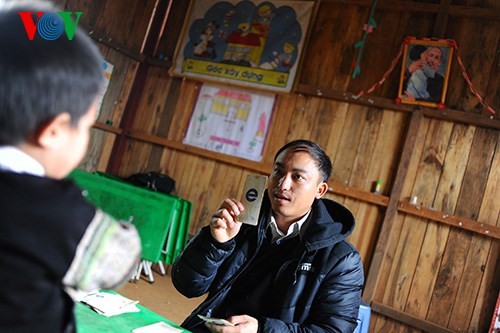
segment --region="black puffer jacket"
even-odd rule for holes
[[[281,309],[280,318],[259,317],[259,331],[267,333],[280,332],[353,332],[355,328],[364,280],[363,269],[359,254],[354,247],[345,240],[355,227],[353,215],[343,206],[326,198],[314,201],[305,232],[302,238],[300,256],[296,260],[294,283],[289,286],[286,297],[269,301],[278,302]],[[232,240],[222,244],[216,242],[212,237],[209,230],[206,226],[189,243],[184,251],[174,264],[172,271],[173,282],[178,291],[187,297],[198,297],[209,292],[205,301],[183,322],[182,326],[194,332],[204,332],[203,325],[197,314],[210,316],[213,309],[222,302],[234,280],[243,272],[263,242],[270,208],[270,203],[267,194],[264,199],[258,227],[243,225],[238,235]],[[250,244],[251,239],[258,239]]]

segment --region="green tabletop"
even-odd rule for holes
[[[176,324],[148,309],[140,305],[137,305],[141,312],[126,313],[110,317],[106,317],[99,314],[80,302],[77,302],[75,306],[75,311],[78,333],[129,333],[134,329],[144,326],[162,321],[176,328],[181,329],[185,332],[189,332]]]

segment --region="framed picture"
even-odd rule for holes
[[[425,106],[443,108],[445,107],[445,100],[448,83],[448,79],[453,50],[452,45],[450,40],[443,40],[421,39],[410,37],[405,40],[405,45],[402,66],[398,95],[398,99],[401,103],[421,105]]]
[[[212,0],[191,0],[190,6],[176,50],[170,74],[209,82],[231,84],[279,92],[290,92],[293,86],[314,7],[316,1],[288,1],[228,0],[224,1]]]

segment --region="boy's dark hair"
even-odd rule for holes
[[[329,180],[332,170],[332,165],[331,161],[329,157],[321,147],[317,144],[309,140],[299,139],[290,142],[286,144],[278,150],[274,158],[274,162],[282,152],[286,150],[297,151],[305,151],[314,159],[321,174],[324,182],[326,182]]]
[[[21,18],[18,12],[32,12],[35,26],[37,22],[36,12],[51,13],[57,14],[57,9],[46,3],[30,4],[12,1],[5,2],[0,7],[0,145],[17,145],[33,137],[49,122],[59,114],[67,111],[71,116],[71,125],[76,126],[81,116],[86,113],[102,87],[103,81],[103,60],[97,48],[86,34],[78,28],[72,40],[68,40],[65,32],[57,40],[45,40],[36,32],[33,41],[29,39]]]

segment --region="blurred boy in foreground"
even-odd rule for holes
[[[19,12],[30,12],[34,23],[39,19],[37,13],[50,14],[57,24],[57,10],[47,3],[0,0],[0,233],[0,332],[44,333],[75,332],[72,292],[116,288],[128,279],[139,258],[141,249],[139,235],[133,226],[118,222],[87,202],[78,187],[64,178],[80,163],[87,149],[90,129],[94,122],[97,110],[96,100],[103,83],[102,59],[97,49],[86,35],[78,28],[72,40],[64,34],[56,40],[46,40],[35,34],[34,40],[29,39]]]

